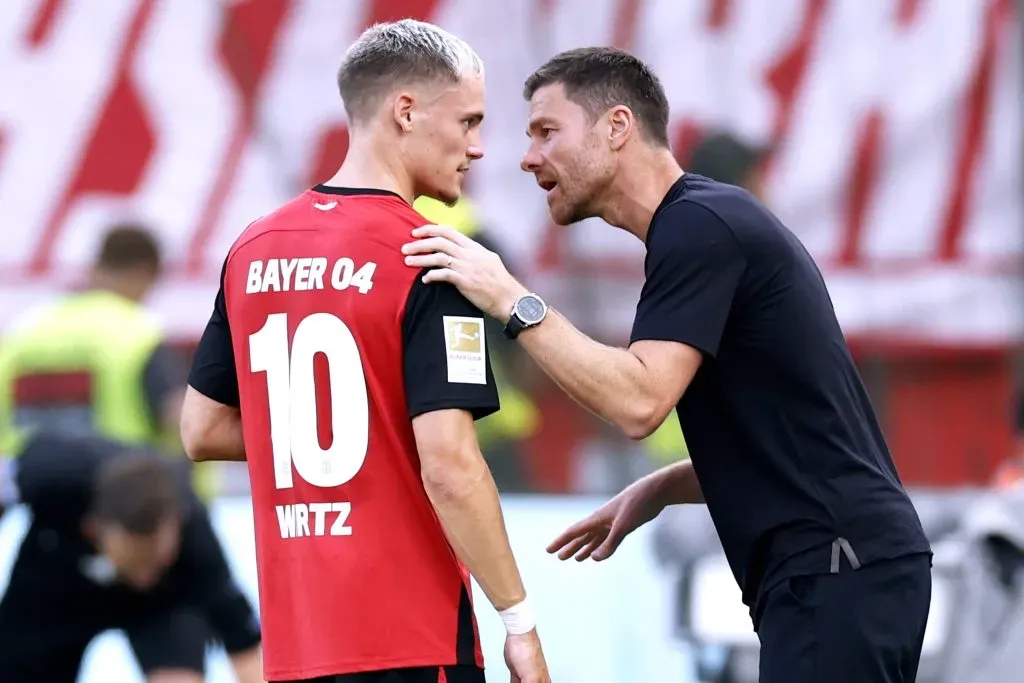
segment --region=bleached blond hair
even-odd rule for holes
[[[404,19],[396,22],[375,24],[366,30],[348,49],[338,72],[338,86],[347,115],[352,122],[365,119],[380,106],[380,99],[399,84],[435,80],[454,83],[466,76],[483,77],[484,63],[468,43],[435,25],[411,19]]]

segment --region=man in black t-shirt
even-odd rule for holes
[[[191,490],[186,462],[132,450],[107,440],[40,433],[30,437],[18,458],[0,458],[0,509],[23,503],[32,515],[0,604],[0,679],[6,683],[75,683],[85,649],[95,636],[109,629],[124,629],[141,668],[149,679],[169,683],[202,682],[208,638],[215,637],[224,644],[241,683],[262,681],[259,622],[249,602],[236,586],[206,512]]]
[[[548,548],[563,558],[606,560],[629,532],[656,516],[668,504],[706,502],[761,643],[761,682],[884,683],[915,680],[930,603],[930,549],[917,514],[901,483],[840,328],[821,273],[798,239],[748,191],[680,170],[667,144],[668,101],[655,75],[633,55],[610,48],[584,48],[557,55],[526,80],[531,144],[521,163],[545,191],[553,220],[561,225],[596,216],[641,238],[646,244],[645,278],[628,349],[607,347],[587,338],[509,275],[497,257],[448,227],[428,226],[412,231],[419,240],[403,247],[410,267],[432,267],[425,280],[455,284],[471,301],[497,319],[558,384],[583,405],[637,439],[647,437],[675,407],[692,457],[635,483],[593,515],[569,529]]]

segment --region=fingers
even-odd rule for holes
[[[455,244],[464,248],[475,247],[480,247],[477,243],[457,230],[450,226],[439,224],[429,224],[414,229],[412,232],[413,237],[420,238],[429,237],[440,237],[449,240]]]
[[[443,236],[429,237],[431,238],[421,239],[407,243],[402,246],[402,250],[403,254],[407,255],[428,254],[438,252],[444,253],[455,257],[459,256],[463,248],[458,245],[455,241]]]
[[[449,282],[457,287],[464,284],[465,280],[463,276],[454,270],[447,268],[438,267],[427,271],[421,279],[426,284],[437,282]]]
[[[595,551],[605,543],[610,531],[609,527],[595,519],[588,518],[566,530],[547,547],[547,553],[557,553],[558,558],[563,561],[575,556],[576,560],[581,562],[591,557]]]
[[[578,562],[582,562],[593,556],[595,552],[603,543],[607,537],[608,534],[593,534],[588,539],[586,546],[577,554],[575,558]],[[596,556],[594,559],[597,560]]]
[[[446,268],[455,260],[452,256],[446,253],[432,253],[409,256],[405,256],[405,265],[417,268]]]
[[[606,559],[612,555],[617,549],[629,531],[622,524],[614,523],[603,542],[593,551],[592,556],[595,561],[601,561]]]
[[[568,543],[559,551],[557,555],[560,560],[564,561],[573,556],[585,546],[593,540],[594,536],[594,532],[589,532],[579,536]]]
[[[546,549],[548,553],[553,553],[575,539],[585,535],[593,530],[599,524],[593,517],[589,517],[576,523],[568,528],[548,545]]]

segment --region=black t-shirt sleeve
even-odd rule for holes
[[[190,602],[199,605],[219,639],[229,654],[242,652],[260,643],[261,633],[259,620],[253,607],[233,577],[220,541],[216,534],[207,511],[198,500],[191,498],[188,517],[182,531],[182,545],[177,568],[182,583],[191,594]]]
[[[478,420],[499,410],[499,398],[492,371],[485,332],[485,316],[451,285],[439,283],[425,284],[417,277],[408,298],[403,320],[404,378],[410,417],[442,409],[466,409]]]
[[[734,234],[716,214],[702,205],[689,201],[681,201],[664,209],[652,226],[648,239],[645,270],[646,278],[638,305],[630,342],[642,340],[662,340],[679,342],[695,348],[712,357],[717,354],[733,301],[746,266],[746,259]]]
[[[143,378],[143,388],[147,403],[154,423],[158,423],[163,412],[163,407],[168,398],[182,386],[185,375],[181,358],[171,347],[165,344],[160,344],[154,350],[150,356],[144,369]]]
[[[224,279],[227,265],[226,261],[222,270],[220,287],[216,297],[212,314],[196,349],[188,379],[189,385],[207,397],[222,404],[235,407],[239,407],[239,390],[233,351],[231,333],[228,322],[224,290]]]

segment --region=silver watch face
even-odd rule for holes
[[[522,322],[528,325],[537,324],[542,320],[546,312],[546,307],[543,301],[537,295],[528,294],[520,298],[516,305],[516,313]]]

